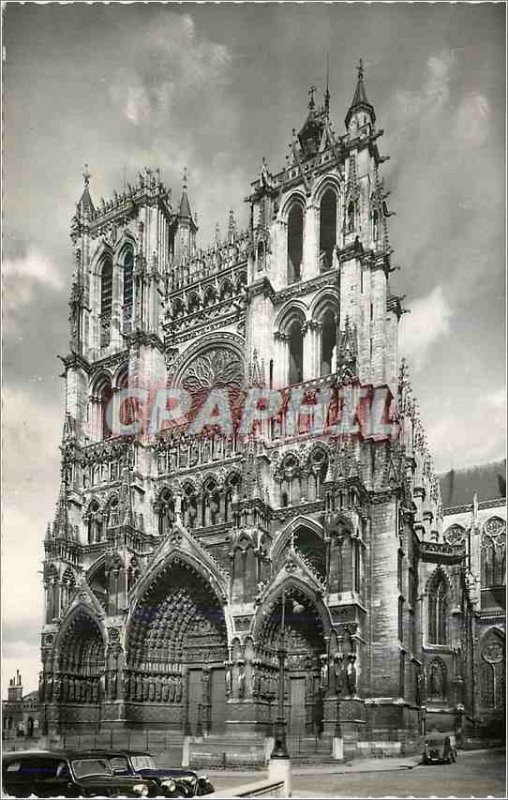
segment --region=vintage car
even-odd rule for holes
[[[123,750],[105,750],[94,752],[102,758],[107,758],[110,767],[115,775],[127,775],[150,779],[157,782],[159,786],[159,793],[166,797],[194,797],[214,793],[214,788],[205,776],[199,776],[196,772],[187,769],[158,767],[153,757],[148,753],[143,751]]]
[[[58,751],[15,751],[2,756],[2,790],[4,794],[16,797],[28,797],[32,795],[49,798],[60,797],[154,797],[159,794],[159,786],[157,782],[136,776],[115,774],[106,758],[86,752]]]
[[[442,763],[452,763],[456,761],[457,753],[455,739],[454,735],[442,732],[432,731],[426,735],[424,745],[423,764]]]

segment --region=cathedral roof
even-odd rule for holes
[[[456,470],[452,469],[438,476],[440,483],[443,508],[449,508],[471,504],[475,493],[477,494],[479,502],[503,498],[506,494],[506,460],[503,460]]]

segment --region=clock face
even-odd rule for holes
[[[461,526],[457,525],[452,525],[445,533],[444,538],[447,543],[451,545],[459,545],[463,543],[465,539],[465,530]]]

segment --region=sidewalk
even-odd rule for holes
[[[346,774],[395,771],[415,768],[421,761],[421,754],[409,757],[401,758],[394,757],[357,759],[351,762],[338,762],[334,764],[327,763],[323,764],[310,764],[306,765],[296,764],[292,767],[292,776],[314,775],[318,770],[320,774]],[[266,773],[266,769],[257,771],[229,770],[216,770],[210,769],[206,771],[213,783],[213,777],[236,778],[251,778],[258,775],[261,781]]]
[[[298,765],[292,768],[292,775],[300,775],[315,774],[317,765],[321,774],[346,774],[397,771],[415,768],[421,761],[421,755],[419,754],[414,756],[406,757],[369,758],[359,759],[349,762],[338,762],[337,764],[303,765]]]

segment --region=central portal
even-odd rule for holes
[[[226,705],[224,663],[228,658],[226,628],[223,610],[217,597],[209,584],[197,569],[180,558],[172,561],[151,584],[134,611],[128,638],[127,687],[127,710],[129,721],[177,729],[195,734],[208,733],[213,729],[220,730],[224,723]]]

